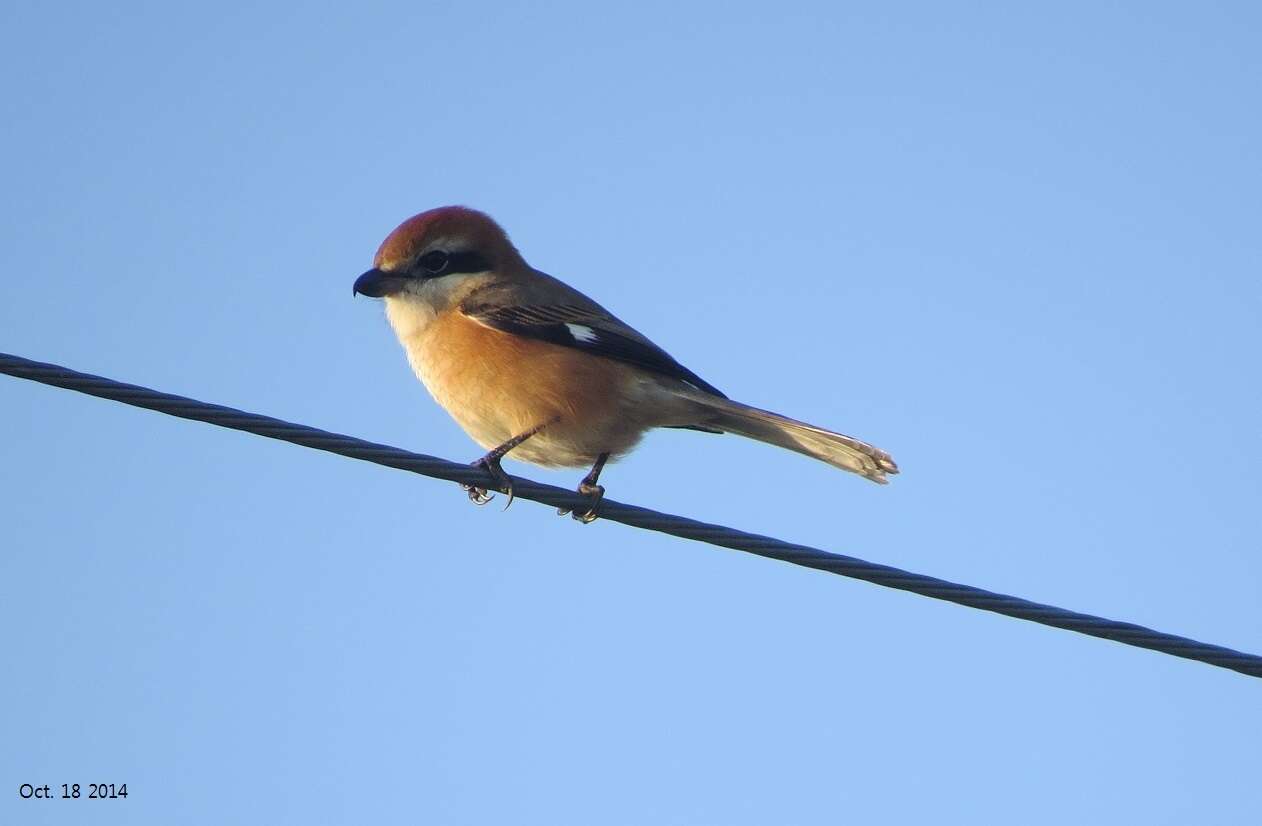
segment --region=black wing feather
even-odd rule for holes
[[[462,307],[464,313],[479,322],[501,331],[576,349],[637,366],[656,373],[681,380],[702,391],[726,398],[723,393],[680,364],[666,352],[650,342],[620,332],[610,327],[624,325],[610,317],[596,317],[591,311],[572,305],[523,306],[475,306]]]

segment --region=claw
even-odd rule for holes
[[[602,453],[597,458],[590,472],[582,481],[577,489],[577,494],[591,498],[587,512],[582,514],[572,513],[573,518],[583,524],[589,524],[598,518],[596,511],[603,497],[605,489],[597,483],[600,474],[609,457],[610,453]],[[556,514],[561,515],[571,514],[571,510],[564,508],[559,508]]]
[[[585,482],[578,487],[578,493],[591,497],[590,505],[586,513],[580,516],[575,513],[574,518],[584,524],[589,524],[597,519],[597,509],[603,498],[605,491],[603,486],[596,484],[589,484]]]
[[[471,467],[479,467],[486,471],[506,494],[507,498],[505,509],[515,500],[512,481],[499,465],[498,459],[483,457],[471,463]],[[460,486],[467,494],[472,502],[477,505],[484,505],[494,498],[494,494],[487,489],[476,485],[462,484]]]
[[[485,489],[474,486],[461,484],[461,487],[467,494],[470,500],[477,505],[484,505],[495,497]]]
[[[583,515],[565,508],[557,508],[557,515],[562,516],[569,514],[577,521],[583,524],[589,524],[599,518],[596,512],[604,494],[603,486],[588,483],[584,481],[577,489],[577,493],[591,498],[588,509]]]

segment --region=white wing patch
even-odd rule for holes
[[[590,327],[583,325],[571,323],[564,324],[575,340],[584,343],[588,343],[596,341],[598,337],[595,331]]]

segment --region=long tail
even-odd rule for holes
[[[859,440],[774,413],[708,394],[689,390],[684,392],[688,399],[702,407],[704,412],[698,424],[743,436],[798,452],[860,475],[879,484],[887,484],[887,474],[897,474],[899,469],[889,454]]]

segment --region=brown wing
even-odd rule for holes
[[[591,300],[561,282],[539,273],[551,283],[547,292],[552,298],[548,303],[534,303],[544,297],[531,295],[540,291],[517,285],[492,285],[476,291],[466,298],[460,308],[463,314],[493,329],[576,349],[636,366],[649,371],[680,380],[703,392],[726,398],[723,393],[683,366],[666,352]],[[560,293],[554,288],[558,285],[564,289]]]

